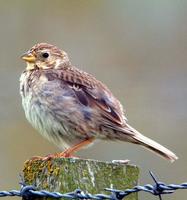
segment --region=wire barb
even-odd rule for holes
[[[76,189],[75,191],[67,193],[51,192],[44,190],[37,191],[35,187],[36,186],[29,185],[25,185],[25,183],[20,183],[21,187],[20,191],[16,190],[6,191],[0,191],[0,197],[13,196],[17,196],[22,197],[26,200],[31,200],[37,197],[46,197],[60,199],[58,198],[75,199],[85,199],[106,200],[106,199],[113,200],[121,200],[125,198],[127,196],[133,193],[136,193],[142,191],[147,192],[151,194],[159,197],[159,200],[162,200],[162,195],[168,194],[172,194],[175,190],[182,189],[187,189],[187,183],[183,183],[178,185],[174,184],[171,184],[167,185],[163,182],[159,182],[154,174],[151,171],[149,172],[155,184],[153,185],[149,184],[142,186],[136,186],[130,189],[123,190],[119,190],[111,188],[105,188],[105,191],[107,191],[111,193],[110,195],[102,194],[91,194],[83,191],[79,189]]]

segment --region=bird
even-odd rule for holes
[[[119,100],[112,93],[105,84],[98,80],[92,75],[72,65],[67,53],[54,45],[46,43],[38,43],[20,57],[26,62],[26,68],[22,73],[20,79],[20,92],[22,100],[22,105],[27,119],[35,129],[39,131],[39,133],[59,147],[63,151],[52,156],[57,157],[71,157],[76,152],[92,144],[97,140],[118,141],[127,142],[143,146],[151,151],[172,162],[179,158],[174,153],[163,146],[142,134],[128,124],[123,107]]]

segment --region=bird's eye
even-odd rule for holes
[[[42,57],[44,58],[48,58],[49,57],[49,53],[45,52],[46,53],[42,53]]]

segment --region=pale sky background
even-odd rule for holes
[[[125,107],[129,123],[141,132],[171,149],[179,156],[179,160],[172,164],[137,146],[125,143],[100,142],[90,148],[77,153],[82,157],[103,160],[130,159],[132,164],[138,165],[141,169],[140,184],[152,183],[147,171],[152,170],[164,181],[168,183],[176,183],[187,182],[187,135],[186,131],[187,125],[187,1],[183,0],[76,0],[50,0],[31,1],[17,0],[13,1],[7,0],[0,0],[0,111],[0,125],[1,129],[0,136],[0,190],[19,189],[19,174],[22,170],[24,161],[35,155],[44,155],[60,151],[55,146],[47,141],[34,130],[25,118],[19,94],[19,78],[26,64],[20,59],[20,55],[36,43],[41,42],[46,42],[54,44],[68,52],[73,64],[90,73],[107,84]],[[187,191],[181,190],[170,196],[165,196],[164,199],[186,199]],[[156,198],[142,192],[139,199],[151,200]]]

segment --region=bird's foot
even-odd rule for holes
[[[52,158],[77,158],[79,157],[75,156],[67,150],[64,151],[60,153],[57,153],[53,155],[52,154]],[[51,156],[50,154],[49,156]]]
[[[43,158],[43,160],[47,160],[57,158],[67,158],[72,157],[68,154],[64,154],[63,152],[61,153],[50,154]]]
[[[57,158],[79,158],[71,154],[65,152],[61,152],[61,153],[50,154],[44,157],[39,157],[39,159],[43,160],[41,161],[46,161]]]
[[[34,156],[30,158],[29,161],[34,161],[41,160],[45,157],[39,156]]]
[[[65,151],[60,153],[48,154],[48,155],[43,157],[41,156],[35,156],[31,157],[28,161],[35,161],[39,160],[46,161],[56,158],[80,158],[77,156],[75,156],[70,153],[71,152]]]
[[[24,162],[25,164],[28,163],[32,163],[34,161],[38,161],[43,160],[44,157],[40,156],[34,156]]]

